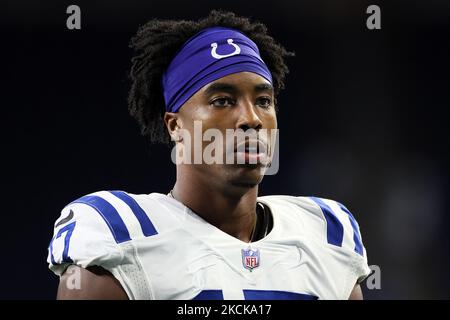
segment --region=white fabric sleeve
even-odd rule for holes
[[[85,268],[91,266],[101,266],[108,270],[118,265],[122,262],[124,255],[121,248],[117,243],[110,224],[96,209],[84,203],[71,203],[62,210],[61,215],[55,223],[54,233],[48,249],[48,256],[47,260],[49,267],[56,275],[61,276],[69,265],[73,264]]]
[[[344,227],[344,236],[343,247],[348,249],[351,253],[350,258],[351,260],[349,265],[353,274],[355,277],[358,284],[362,282],[370,275],[371,271],[368,265],[367,253],[363,243],[359,224],[351,212],[342,204],[338,202],[327,200],[327,201],[339,218]]]

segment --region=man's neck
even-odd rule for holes
[[[256,222],[256,203],[258,191],[258,185],[249,188],[234,186],[219,186],[205,177],[190,170],[187,172],[182,172],[185,170],[177,170],[177,180],[172,192],[173,197],[177,200],[181,202],[209,223],[230,235],[245,242],[249,242],[251,234]]]

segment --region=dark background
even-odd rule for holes
[[[266,177],[261,187],[261,194],[313,195],[335,199],[346,204],[359,221],[370,264],[381,267],[381,290],[369,290],[363,287],[367,299],[413,299],[450,298],[449,183],[449,116],[450,1],[317,1],[230,1],[76,1],[19,1],[0,4],[2,138],[4,147],[1,154],[3,166],[1,236],[2,240],[0,299],[54,299],[58,280],[46,267],[46,249],[52,235],[53,223],[67,203],[85,194],[100,190],[122,189],[134,193],[168,192],[174,182],[175,169],[169,158],[169,149],[163,146],[151,146],[140,136],[137,125],[127,112],[128,71],[131,53],[127,43],[139,26],[153,17],[195,19],[205,15],[213,8],[228,9],[264,22],[274,37],[297,56],[288,61],[291,71],[288,76],[286,89],[279,98],[280,170],[276,176]],[[66,9],[71,3],[81,6],[82,28],[76,31],[66,29]],[[366,7],[377,3],[381,8],[382,30],[366,29]]]

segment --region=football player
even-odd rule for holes
[[[240,143],[234,140],[225,142],[223,148],[216,149],[220,156],[231,155],[234,161],[239,155],[244,162],[222,163],[201,161],[197,163],[177,162],[176,182],[169,193],[132,194],[122,191],[100,191],[82,197],[67,205],[56,222],[54,234],[49,247],[48,261],[51,270],[61,277],[57,297],[61,299],[332,299],[362,299],[360,283],[370,272],[358,224],[348,209],[338,202],[321,198],[278,195],[258,197],[258,187],[270,162],[269,150],[274,150],[272,135],[260,136],[259,132],[277,130],[276,96],[283,87],[287,69],[285,58],[292,55],[272,38],[263,24],[224,11],[212,11],[206,18],[196,21],[152,20],[140,28],[130,44],[136,51],[131,70],[132,86],[129,95],[129,110],[138,121],[144,135],[154,142],[174,143],[175,148],[195,151],[189,137],[196,137],[196,123],[200,123],[202,134],[212,129],[224,135],[229,129],[252,133]],[[78,276],[79,286],[73,286],[73,276]],[[203,140],[199,147],[205,152],[206,144]]]

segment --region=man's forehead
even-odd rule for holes
[[[201,91],[206,94],[207,94],[219,91],[223,91],[227,92],[231,91],[248,90],[252,90],[257,92],[264,91],[273,91],[273,87],[271,83],[263,77],[259,76],[259,75],[246,72],[241,72],[243,73],[234,74],[218,79],[204,86]]]

